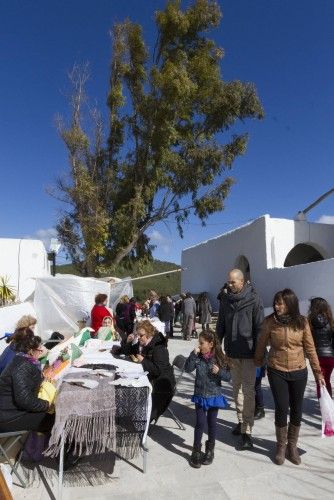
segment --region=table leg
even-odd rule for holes
[[[146,441],[145,443],[142,443],[141,448],[142,448],[143,458],[143,473],[146,473],[147,471],[147,461],[148,451],[149,451],[146,445]]]
[[[65,443],[64,436],[62,436],[61,440],[61,444],[59,462],[59,466],[58,485],[58,499],[56,500],[62,500],[63,481],[63,477],[64,457],[64,447]]]

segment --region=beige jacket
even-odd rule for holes
[[[303,330],[293,330],[290,326],[280,324],[272,314],[263,321],[255,352],[254,363],[258,366],[262,366],[266,345],[270,346],[268,361],[268,366],[274,369],[287,372],[302,369],[306,367],[305,353],[309,359],[315,378],[322,378],[321,370],[315,348],[313,339],[308,321],[305,318],[305,326]]]

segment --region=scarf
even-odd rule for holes
[[[29,355],[29,354],[21,352],[20,352],[16,354],[27,359],[30,363],[34,365],[41,371],[42,367],[40,361],[32,356]]]
[[[207,361],[209,361],[212,357],[213,359],[214,353],[210,351],[210,352],[203,354],[202,355],[203,358]]]
[[[279,315],[275,313],[274,312],[274,316],[276,320],[276,321],[284,325],[287,325],[292,322],[291,321],[292,319],[290,315]]]

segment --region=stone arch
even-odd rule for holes
[[[250,269],[250,265],[248,260],[246,256],[242,255],[241,255],[236,259],[235,263],[235,267],[236,269],[240,269],[243,273],[246,281],[250,281],[251,277]]]
[[[297,265],[304,264],[324,260],[324,256],[322,252],[315,245],[307,243],[299,243],[292,248],[287,255],[284,262],[284,267],[289,267]]]

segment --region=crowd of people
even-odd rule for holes
[[[295,465],[301,462],[297,447],[302,417],[302,408],[308,373],[306,362],[308,357],[317,385],[317,397],[321,397],[321,387],[325,387],[332,397],[331,376],[334,366],[333,316],[330,306],[324,298],[311,298],[308,318],[300,315],[298,298],[292,290],[286,289],[277,292],[273,299],[273,312],[265,318],[263,303],[253,286],[237,268],[229,273],[227,281],[218,294],[219,311],[215,330],[211,329],[212,319],[212,308],[207,292],[201,293],[195,300],[190,291],[175,298],[151,290],[145,304],[139,305],[134,298],[121,297],[114,312],[109,308],[107,294],[97,294],[91,313],[91,337],[106,340],[117,340],[111,351],[114,356],[125,356],[133,362],[141,364],[153,387],[151,422],[156,422],[168,407],[175,393],[175,378],[169,357],[168,342],[174,335],[174,328],[177,321],[181,326],[181,338],[188,340],[197,335],[196,328],[197,317],[201,327],[197,345],[185,362],[185,372],[196,372],[192,400],[195,405],[194,439],[190,465],[195,468],[211,464],[214,458],[218,411],[229,405],[222,391],[222,382],[231,380],[236,411],[237,422],[232,431],[233,435],[241,437],[239,450],[249,450],[253,448],[252,432],[255,419],[264,418],[264,404],[261,381],[267,374],[275,406],[276,464],[282,465],[286,457]],[[7,339],[8,345],[0,356],[0,432],[19,430],[50,432],[55,418],[53,405],[41,398],[39,392],[44,377],[40,360],[57,343],[65,338],[57,331],[44,346],[40,337],[35,335],[36,318],[25,316],[18,321],[14,334]],[[202,439],[206,423],[208,430],[208,437],[202,454]]]

